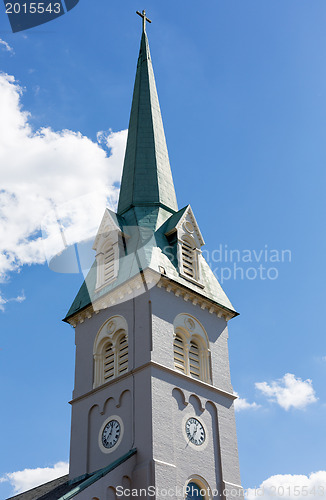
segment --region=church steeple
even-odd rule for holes
[[[147,19],[144,11],[140,14],[143,19],[143,29],[139,55],[129,124],[128,135],[118,207],[119,216],[134,207],[161,207],[167,209],[172,213],[178,210],[176,196],[172,176],[158,97],[156,87],[148,40],[145,28]]]
[[[132,495],[157,498],[172,490],[177,497],[182,488],[188,488],[186,498],[208,499],[212,491],[222,492],[224,500],[238,500],[243,497],[240,481],[233,402],[236,397],[231,386],[227,345],[229,320],[237,314],[200,250],[204,241],[190,204],[178,211],[145,27],[149,19],[142,12],[143,30],[135,84],[119,204],[117,215],[107,208],[94,242],[95,260],[65,319],[76,328],[76,368],[72,407],[71,444],[69,482],[71,490],[61,498],[90,498],[114,500],[119,496],[128,497]]]
[[[146,269],[161,274],[212,303],[222,311],[218,312],[228,318],[237,315],[232,305],[202,254],[201,249],[204,241],[190,205],[178,209],[154,75],[145,24],[150,21],[144,12],[137,12],[142,18],[142,35],[137,67],[119,200],[117,214],[106,208],[93,248],[96,252],[95,262],[91,268],[65,319],[68,321],[79,312],[90,306],[97,308],[101,298],[133,279]]]

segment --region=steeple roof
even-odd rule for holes
[[[153,70],[145,27],[147,20],[144,10],[140,15],[143,19],[143,28],[135,82],[121,186],[117,215],[107,209],[98,233],[98,238],[113,231],[118,231],[124,242],[119,250],[118,269],[115,279],[97,288],[98,261],[95,261],[64,320],[69,321],[77,317],[77,313],[90,314],[88,309],[91,305],[94,311],[103,308],[102,298],[111,296],[114,304],[121,299],[121,289],[127,284],[129,295],[144,293],[148,288],[144,273],[148,270],[151,277],[153,272],[156,278],[150,282],[152,287],[159,280],[169,280],[169,286],[178,286],[186,290],[187,299],[194,294],[194,304],[204,301],[218,307],[228,318],[238,315],[202,254],[198,251],[198,266],[200,277],[200,283],[189,279],[181,273],[181,264],[178,246],[179,245],[177,233],[183,223],[183,218],[191,213],[192,224],[199,240],[200,246],[204,243],[190,206],[185,207],[179,211],[177,204]],[[140,285],[137,280],[141,276]],[[132,288],[135,283],[136,291]]]
[[[173,213],[178,210],[165,136],[151,58],[147,35],[143,28],[139,55],[129,124],[127,144],[118,207],[118,214],[122,214],[132,207],[152,207],[156,206],[167,209]]]

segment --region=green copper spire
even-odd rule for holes
[[[175,192],[170,165],[154,75],[147,36],[145,29],[146,21],[150,22],[144,12],[140,14],[143,19],[143,28],[135,82],[128,134],[118,208],[118,214],[122,214],[132,207],[139,206],[159,206],[174,211],[178,210]]]

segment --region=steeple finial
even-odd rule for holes
[[[147,32],[146,31],[146,21],[150,23],[153,22],[148,18],[146,16],[146,12],[144,9],[141,14],[139,11],[136,11],[137,14],[141,17],[142,17],[143,23],[143,33]]]

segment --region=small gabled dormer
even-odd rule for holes
[[[119,269],[119,260],[124,254],[123,234],[119,225],[115,214],[107,209],[104,215],[92,249],[96,250],[97,275],[95,291],[96,291],[109,284],[117,278]]]
[[[178,267],[180,276],[202,287],[201,267],[200,265],[201,247],[205,244],[190,205],[188,206],[181,210],[170,219],[176,220],[172,224],[168,224],[168,229],[165,234],[170,239],[172,235],[176,235]]]

